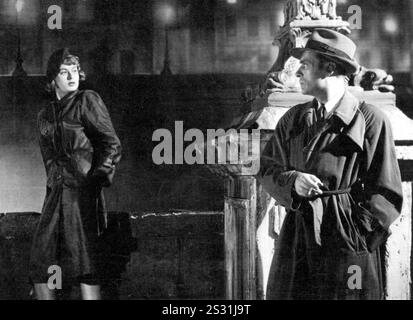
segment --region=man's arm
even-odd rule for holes
[[[375,218],[372,232],[368,239],[369,250],[373,251],[382,243],[383,243],[389,234],[388,230],[390,226],[397,218],[401,212],[403,197],[401,178],[400,171],[396,155],[392,131],[390,122],[382,112],[377,112],[374,117],[370,114],[367,115],[367,120],[370,124],[366,133],[366,143],[365,147],[366,155],[366,173],[365,184],[367,209],[372,213]]]
[[[273,135],[267,144],[262,153],[260,161],[260,171],[257,176],[257,178],[263,186],[263,187],[280,205],[293,210],[299,206],[299,199],[295,195],[293,188],[298,172],[289,166],[288,151],[288,146],[286,142],[286,131],[291,129],[291,124],[294,113],[291,108],[279,121]]]

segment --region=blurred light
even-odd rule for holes
[[[230,4],[236,4],[237,2],[237,0],[227,0],[227,3]]]
[[[348,0],[337,0],[337,2],[340,6],[341,5],[347,4]]]
[[[386,16],[384,20],[384,29],[387,33],[392,34],[396,34],[398,31],[398,24],[396,19],[392,16]]]
[[[166,3],[162,4],[157,8],[157,10],[158,16],[163,23],[167,25],[168,24],[172,23],[175,17],[175,11],[173,7],[169,4]]]
[[[23,8],[24,2],[23,0],[17,0],[15,6],[16,9],[19,14],[21,12]]]

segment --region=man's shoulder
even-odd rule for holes
[[[392,126],[388,117],[378,106],[362,102],[359,107],[359,111],[362,115],[364,119],[365,123],[365,133],[367,138],[370,138],[382,133],[383,132],[387,132],[386,134],[392,131]]]
[[[290,110],[294,110],[292,111],[297,112],[303,111],[307,109],[313,105],[314,101],[315,100],[310,100],[310,101],[303,103],[295,105],[290,108]]]
[[[313,105],[313,100],[310,101],[305,103],[298,104],[291,107],[289,108],[291,109],[287,110],[281,119],[284,121],[294,121],[292,120],[298,117],[299,119],[301,115]]]
[[[389,122],[389,120],[386,114],[378,107],[374,105],[364,102],[362,102],[359,107],[359,111],[361,112],[365,119],[367,125],[375,125]]]

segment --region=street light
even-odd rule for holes
[[[394,69],[394,45],[397,40],[397,36],[399,31],[399,27],[397,19],[392,13],[384,14],[383,25],[384,35],[386,39],[387,44],[385,50],[386,54],[387,70],[390,71]]]
[[[159,14],[164,24],[165,34],[165,42],[164,61],[163,70],[161,71],[161,75],[164,76],[168,75],[172,75],[172,72],[170,68],[169,48],[168,29],[169,25],[173,22],[175,16],[175,12],[172,6],[168,4],[163,4],[159,9]]]
[[[174,9],[171,5],[167,4],[163,4],[160,8],[160,16],[166,26],[172,23],[174,19],[175,15],[175,13]]]
[[[27,74],[23,68],[23,59],[21,53],[21,39],[19,21],[19,16],[23,8],[24,2],[23,0],[16,0],[15,6],[16,12],[16,17],[17,37],[17,49],[16,60],[15,58],[16,65],[12,75],[16,77],[26,76]]]
[[[22,11],[23,5],[24,5],[23,0],[17,0],[15,6],[17,12],[20,13]]]
[[[396,18],[392,15],[387,15],[384,20],[383,23],[384,29],[386,33],[392,36],[393,35],[397,34],[398,30],[398,24]]]

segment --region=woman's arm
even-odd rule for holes
[[[116,164],[121,160],[121,145],[112,123],[109,113],[104,103],[101,98],[96,92],[90,91],[85,91],[83,99],[82,112],[83,112],[82,116],[86,132],[94,148],[96,163],[91,173],[91,178],[96,179],[104,186],[109,186],[112,182]]]

